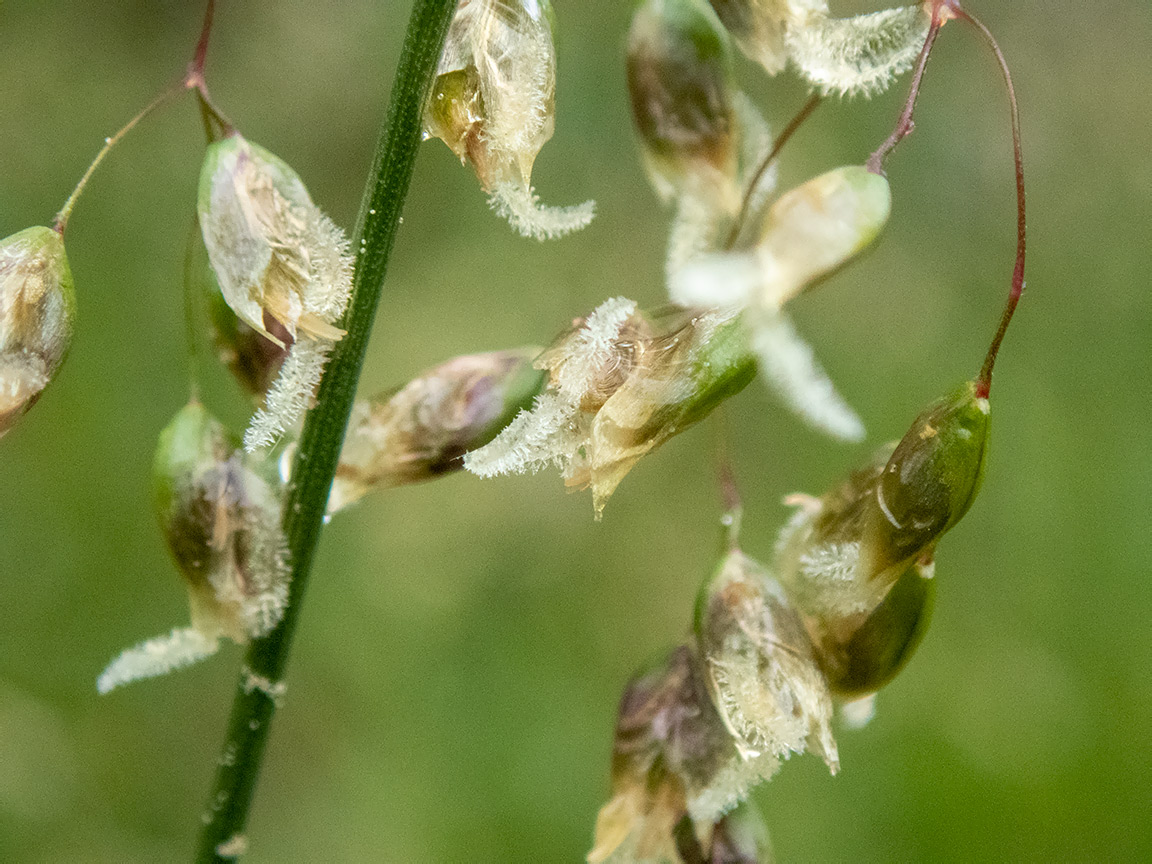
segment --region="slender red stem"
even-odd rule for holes
[[[215,0],[208,0],[202,27],[192,63],[189,68],[189,74],[197,73],[202,77],[204,69],[214,16]]]
[[[865,165],[870,172],[884,176],[883,163],[888,154],[906,137],[915,129],[913,115],[929,56],[935,41],[943,24],[955,15],[952,5],[946,0],[936,0],[932,8],[930,25],[925,41],[918,58],[911,86],[904,108],[892,133],[870,157]]]
[[[957,9],[957,15],[977,28],[994,53],[1006,84],[1010,103],[1017,200],[1017,251],[1010,292],[999,325],[976,381],[976,394],[982,398],[987,398],[990,391],[993,370],[1001,344],[1014,314],[1025,286],[1026,232],[1026,203],[1024,172],[1018,101],[1006,59],[992,34],[982,22],[965,11]]]
[[[747,184],[740,211],[735,221],[725,244],[725,249],[731,249],[736,243],[748,217],[756,189],[765,174],[790,139],[821,103],[823,97],[819,94],[813,94],[799,111],[791,120],[774,143],[773,147],[761,162]]]
[[[228,135],[234,130],[233,125],[214,103],[207,87],[205,76],[206,59],[214,18],[215,0],[208,0],[202,27],[193,58],[187,69],[184,81],[185,88],[196,90],[207,137],[209,141],[217,139],[217,131],[213,126],[214,122],[219,128],[219,135]]]

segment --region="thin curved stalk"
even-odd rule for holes
[[[422,112],[456,0],[415,0],[393,85],[389,109],[378,142],[372,170],[366,186],[353,246],[360,251],[355,264],[353,296],[342,326],[348,331],[333,355],[313,409],[307,415],[293,467],[293,483],[286,498],[284,523],[293,569],[289,603],[282,621],[268,636],[251,643],[242,668],[216,778],[205,815],[196,858],[199,862],[232,861],[245,850],[244,832],[272,720],[277,704],[314,554],[322,530],[328,494],[334,476],[389,259],[420,141]]]

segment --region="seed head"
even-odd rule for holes
[[[282,501],[273,466],[257,460],[236,449],[225,429],[199,403],[193,402],[183,408],[161,434],[154,463],[154,497],[159,522],[167,546],[188,588],[192,626],[127,650],[107,668],[97,685],[102,692],[134,679],[158,675],[213,653],[221,636],[242,643],[268,634],[279,622],[286,606],[290,573],[286,543],[281,529]]]
[[[810,749],[821,756],[834,774],[839,766],[836,744],[831,733],[832,704],[824,678],[814,659],[811,644],[798,615],[769,571],[736,549],[723,560],[716,574],[703,585],[697,603],[695,631],[711,695],[745,763],[763,760],[762,774],[772,776],[780,759]],[[742,797],[738,789],[719,792]],[[721,801],[718,806],[725,811],[730,802]],[[740,774],[749,773],[743,765]]]
[[[647,0],[636,10],[629,36],[627,74],[633,117],[642,145],[645,164],[653,185],[666,201],[690,188],[699,193],[708,187],[726,187],[731,198],[739,193],[732,188],[738,162],[734,76],[728,39],[714,13],[700,0]]]
[[[155,502],[160,525],[174,560],[189,586],[194,627],[207,635],[219,634],[240,642],[267,634],[278,622],[286,602],[288,575],[286,546],[280,526],[281,503],[272,468],[238,453],[223,427],[198,403],[189,403],[161,434],[154,465]]]
[[[463,454],[490,442],[521,410],[528,408],[543,386],[544,374],[533,367],[532,360],[541,352],[537,347],[516,350],[461,356],[421,373],[405,386],[372,400],[359,402],[355,405],[329,500],[329,512],[338,511],[370,491],[429,480],[464,467]]]
[[[707,415],[726,397],[745,387],[755,372],[737,321],[732,314],[678,312],[651,320],[638,312],[634,302],[617,297],[604,303],[557,340],[535,363],[548,372],[548,383],[529,411],[522,412],[489,444],[467,454],[464,467],[481,477],[536,470],[549,464],[558,464],[568,486],[591,486],[597,519],[616,486],[641,457]]]
[[[541,207],[530,182],[535,157],[553,134],[556,66],[553,38],[554,18],[549,0],[460,0],[448,33],[424,116],[424,136],[441,138],[463,162],[471,164],[494,209],[524,236],[545,239],[561,236],[586,226],[594,214],[593,202],[566,208]]]
[[[586,859],[592,864],[607,861],[681,861],[675,838],[677,826],[689,816],[689,800],[703,791],[729,758],[738,757],[724,724],[709,698],[699,660],[693,647],[685,644],[676,649],[657,666],[636,676],[627,686],[620,703],[613,747],[611,797],[598,814],[593,848]]]
[[[61,365],[71,342],[75,316],[75,296],[72,278],[61,235],[48,227],[32,227],[0,240],[0,437],[4,434],[38,399]]]
[[[206,247],[224,299],[240,319],[279,347],[286,344],[272,331],[282,328],[294,341],[263,408],[258,411],[244,439],[248,450],[269,446],[309,408],[333,344],[345,335],[336,325],[350,301],[352,261],[344,233],[313,204],[302,182],[291,168],[272,154],[235,133],[209,146],[201,173],[197,210]]]
[[[685,864],[702,860],[730,864],[768,864],[771,858],[767,834],[754,807],[743,800],[752,786],[771,775],[780,762],[774,757],[746,762],[709,695],[704,667],[693,645],[681,645],[651,669],[636,676],[627,687],[620,702],[612,758],[611,797],[598,814],[593,848],[587,857],[588,862],[667,862]],[[771,761],[768,775],[757,774]]]

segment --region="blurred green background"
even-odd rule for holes
[[[768,555],[790,491],[821,492],[881,440],[900,436],[924,403],[976,371],[1009,283],[1014,215],[1006,101],[986,48],[963,25],[948,25],[930,67],[914,134],[889,160],[895,215],[876,251],[794,307],[801,327],[871,432],[870,442],[853,449],[816,437],[755,383],[714,418],[639,463],[595,525],[588,493],[566,494],[556,473],[483,481],[463,475],[370,498],[325,531],[250,827],[253,861],[579,862],[605,797],[616,699],[633,669],[684,636],[696,586],[715,561],[719,507],[713,471],[716,443],[726,434],[746,500],[744,543],[752,555]],[[840,736],[843,772],[833,779],[813,757],[795,758],[757,794],[781,861],[1132,860],[1152,858],[1152,542],[1147,538],[1152,465],[1150,246],[1152,201],[1152,13],[1144,0],[970,2],[1005,46],[1022,100],[1030,202],[1029,290],[998,366],[992,459],[981,500],[939,548],[936,620],[914,662],[881,696],[873,723]],[[46,396],[0,446],[0,861],[149,862],[189,858],[217,756],[240,655],[234,646],[200,667],[97,698],[94,677],[121,648],[187,622],[186,598],[148,509],[149,465],[157,433],[187,397],[180,275],[203,142],[191,98],[153,118],[110,157],[76,210],[68,236],[81,313],[71,358]],[[548,204],[597,199],[600,213],[588,231],[545,246],[520,239],[489,212],[472,176],[437,142],[421,152],[363,381],[366,392],[381,389],[453,354],[546,341],[570,319],[616,293],[658,306],[667,221],[636,161],[621,67],[630,3],[605,0],[556,0],[561,31],[557,134],[539,158],[535,181]],[[198,30],[201,3],[147,0],[94,3],[13,0],[0,6],[0,236],[49,220],[105,137],[183,69]],[[208,64],[215,96],[244,132],[291,163],[337,222],[352,223],[409,8],[407,2],[224,2]],[[882,98],[825,106],[785,152],[785,183],[864,158],[892,128],[905,82]],[[786,75],[771,81],[744,67],[749,88],[778,129],[804,99],[804,89]],[[879,4],[840,3],[846,14]]]

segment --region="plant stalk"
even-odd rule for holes
[[[293,570],[288,606],[280,624],[266,637],[252,641],[242,667],[219,767],[205,814],[196,857],[197,862],[232,862],[246,849],[245,830],[271,722],[283,689],[283,678],[327,504],[392,248],[421,138],[422,114],[447,30],[456,6],[456,0],[414,0],[388,108],[361,206],[353,246],[357,251],[351,303],[342,323],[348,334],[338,343],[317,396],[317,404],[307,415],[297,450],[284,511],[284,524]]]

